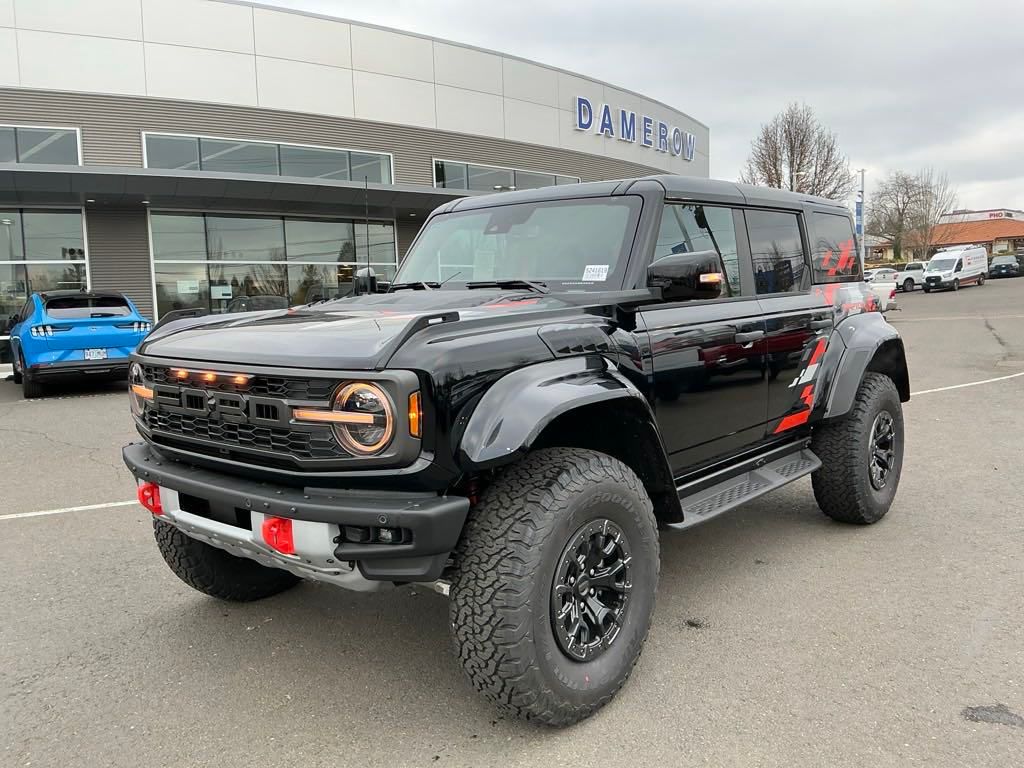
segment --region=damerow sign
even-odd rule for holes
[[[645,115],[637,116],[636,112],[623,109],[614,110],[609,104],[602,104],[599,110],[595,110],[589,99],[577,95],[575,113],[575,129],[582,131],[592,131],[597,135],[633,143],[639,142],[642,146],[681,157],[687,161],[693,161],[695,150],[695,135]]]

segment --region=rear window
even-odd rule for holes
[[[55,319],[76,319],[125,316],[130,315],[132,311],[126,300],[121,297],[86,297],[60,297],[47,300],[44,308],[46,314]]]

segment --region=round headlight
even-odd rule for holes
[[[144,408],[144,401],[136,392],[134,386],[144,384],[144,376],[142,366],[137,362],[132,362],[129,368],[128,377],[130,406],[133,413],[137,415],[141,415]]]
[[[351,417],[344,422],[333,424],[335,434],[344,447],[351,452],[360,455],[370,455],[382,451],[390,442],[394,433],[394,410],[388,395],[379,387],[369,383],[360,382],[348,384],[340,388],[335,395],[331,410],[342,412]]]

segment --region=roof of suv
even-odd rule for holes
[[[636,184],[653,181],[664,189],[666,197],[674,199],[689,199],[728,204],[796,208],[808,203],[834,208],[838,211],[848,211],[842,203],[816,196],[726,181],[679,175],[654,175],[638,178],[584,183],[472,196],[455,201],[442,208],[445,212],[476,209],[498,205],[584,197],[599,197],[625,193]]]

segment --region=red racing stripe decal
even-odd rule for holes
[[[773,433],[777,434],[801,425],[807,422],[811,412],[809,408],[798,413],[789,415],[783,418]]]
[[[818,340],[818,341],[808,365],[813,365],[817,363],[823,355],[827,345],[827,341],[824,337]]]

